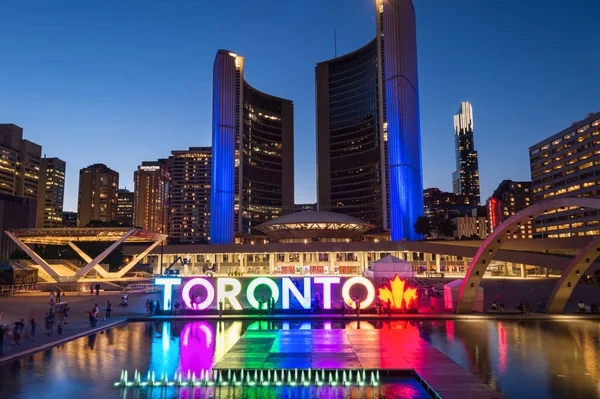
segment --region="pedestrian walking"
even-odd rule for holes
[[[391,317],[391,301],[388,297],[387,303],[388,317]]]
[[[68,324],[68,316],[70,309],[69,305],[67,304],[65,304],[64,308],[63,306],[64,318],[64,324]]]
[[[111,316],[112,306],[111,300],[108,300],[107,303],[105,311],[106,317],[104,318],[109,319],[110,319]]]
[[[55,295],[53,291],[51,291],[49,297],[49,302],[50,306],[53,306],[55,302]]]
[[[218,313],[219,317],[222,317],[223,309],[223,301],[224,300],[220,299],[218,305]]]
[[[360,301],[358,297],[355,297],[356,314],[357,317],[361,316],[360,315]]]
[[[95,289],[96,287],[96,296],[100,295],[99,294],[100,289],[100,285],[101,284],[97,283]]]
[[[341,316],[344,317],[345,315],[345,311],[346,311],[345,307],[345,303],[343,299],[340,299],[340,308]]]
[[[270,300],[270,313],[273,314],[274,312],[275,305],[275,301],[274,297],[271,297]]]
[[[21,320],[14,323],[13,332],[13,345],[15,346],[19,346],[20,344],[21,337],[23,333],[25,326],[24,321],[22,318]]]
[[[55,313],[53,312],[49,312],[48,317],[48,335],[53,335],[54,331],[55,317]]]
[[[90,295],[93,295],[94,293],[94,286],[92,285],[90,285]]]
[[[37,326],[36,320],[32,318],[30,321],[30,339],[31,341],[35,341],[35,337]]]
[[[56,303],[60,303],[61,301],[61,291],[59,290],[57,290],[56,297]]]

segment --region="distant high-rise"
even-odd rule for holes
[[[119,173],[102,164],[94,164],[80,170],[78,201],[78,227],[85,227],[91,220],[106,222],[115,221],[117,217],[117,208]]]
[[[430,217],[441,215],[450,218],[461,216],[470,216],[470,212],[471,208],[466,200],[463,196],[448,192],[442,192],[439,188],[433,187],[424,190],[424,210],[425,216]]]
[[[40,174],[41,151],[41,146],[23,138],[23,129],[13,124],[0,124],[0,161],[3,167],[0,170],[0,193],[4,193],[37,200]]]
[[[210,231],[210,210],[212,151],[210,147],[192,147],[187,150],[177,151],[172,151],[172,155],[168,161],[168,171],[171,180],[170,197],[170,214],[168,218],[170,238],[176,242],[205,244],[209,243]]]
[[[294,210],[294,147],[293,102],[258,91],[244,80],[244,57],[228,51],[219,50],[214,63],[213,76],[213,117],[212,148],[213,152],[210,233],[211,243],[234,243],[236,235],[240,237],[264,233],[254,229],[259,224]]]
[[[564,197],[585,197],[600,198],[600,112],[586,115],[584,119],[576,122],[567,128],[553,135],[529,148],[533,196],[533,203],[549,198]],[[550,210],[544,215],[534,219],[535,234],[539,236],[555,238],[600,234],[600,211],[591,209],[580,209],[576,207],[565,207],[564,209]]]
[[[369,43],[352,53],[316,64],[317,145],[317,197],[319,210],[332,211],[350,215],[375,225],[374,232],[389,231],[393,241],[421,238],[414,232],[414,224],[423,211],[423,201],[419,115],[416,31],[414,7],[411,0],[377,0],[376,37]]]
[[[488,225],[491,233],[503,222],[510,217],[521,210],[526,208],[532,204],[532,191],[531,182],[525,181],[521,181],[503,180],[488,200],[486,206]],[[532,238],[533,236],[531,219],[528,222],[520,224],[519,229],[515,229],[508,238]]]
[[[62,227],[77,227],[77,212],[65,211],[62,212],[63,217],[62,222]]]
[[[116,221],[126,226],[133,226],[134,217],[133,219],[134,211],[135,193],[129,190],[125,189],[117,189],[117,210]]]
[[[452,174],[453,190],[455,194],[461,195],[468,199],[470,205],[475,207],[480,205],[480,191],[478,161],[478,155],[474,147],[473,111],[470,102],[462,102],[458,112],[454,117],[454,131],[456,166],[456,171]]]
[[[36,227],[41,228],[61,227],[63,223],[63,211],[66,162],[58,158],[41,158],[37,205]]]
[[[161,160],[150,162],[143,162],[134,173],[134,187],[135,194],[133,218],[134,218],[134,225],[145,230],[164,233],[168,231],[167,224],[169,211],[168,206],[170,182],[170,177],[167,166],[167,160]]]

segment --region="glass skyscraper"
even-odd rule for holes
[[[376,38],[363,47],[343,56],[319,63],[316,68],[317,140],[317,197],[319,209],[348,214],[375,225],[374,232],[390,232],[391,240],[420,239],[414,231],[414,224],[418,216],[423,214],[423,197],[418,92],[415,14],[412,0],[377,0]]]
[[[456,163],[456,170],[452,175],[454,193],[465,197],[470,205],[474,207],[480,205],[480,191],[478,161],[478,155],[474,147],[473,111],[470,102],[462,102],[460,107],[457,113],[454,117],[454,132]]]
[[[293,105],[292,101],[266,94],[254,88],[244,80],[244,58],[232,52],[219,50],[215,59],[213,75],[213,150],[210,231],[210,244],[234,243],[236,236],[241,240],[262,233],[254,228],[264,222],[288,212],[294,212],[294,176]]]

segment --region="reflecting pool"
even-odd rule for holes
[[[550,322],[542,321],[437,321],[411,322],[406,321],[380,322],[293,321],[287,322],[230,322],[178,322],[129,323],[61,345],[40,353],[0,366],[0,398],[178,398],[211,397],[237,398],[248,397],[339,397],[424,398],[429,397],[415,380],[401,377],[378,387],[337,388],[333,387],[264,387],[252,389],[214,388],[185,389],[165,388],[161,389],[115,388],[112,383],[118,381],[122,369],[138,370],[144,375],[148,370],[173,376],[177,372],[192,372],[198,375],[223,359],[244,333],[254,330],[365,329],[406,329],[414,332],[485,382],[509,398],[600,398],[600,323],[589,321]]]

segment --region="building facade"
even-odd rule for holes
[[[317,204],[315,203],[306,203],[302,204],[295,204],[294,207],[294,212],[308,212],[317,211]]]
[[[37,200],[40,175],[41,151],[41,146],[23,138],[23,129],[17,125],[11,124],[0,124],[0,161],[4,165],[0,172],[0,193],[3,193]]]
[[[212,155],[211,147],[192,147],[187,150],[177,151],[172,151],[172,155],[168,161],[168,173],[170,177],[170,212],[166,221],[169,225],[170,239],[175,242],[188,244],[192,243],[207,244],[210,240],[210,203],[211,189]],[[155,217],[159,216],[160,207],[157,201]]]
[[[170,177],[168,169],[167,160],[161,160],[152,162],[143,162],[134,173],[134,189],[135,193],[133,211],[133,215],[134,225],[145,230],[164,233],[168,231],[169,200],[170,190]]]
[[[62,227],[77,227],[77,221],[78,217],[77,216],[77,212],[65,211],[63,211],[62,214],[63,218],[62,219]]]
[[[600,112],[587,115],[584,119],[574,123],[569,127],[529,148],[533,196],[533,203],[544,199],[563,196],[570,197],[600,197]],[[598,210],[580,209],[575,206],[568,209],[549,211],[547,215],[541,216],[534,220],[534,227],[535,235],[553,238],[600,234],[600,214]]]
[[[63,223],[63,214],[64,194],[66,165],[65,161],[58,158],[49,158],[45,157],[41,159],[37,204],[36,227],[43,228],[61,227]]]
[[[0,230],[3,234],[0,234],[0,257],[7,260],[13,252],[17,249],[17,246],[4,232],[8,230],[31,228],[35,228],[36,224],[36,215],[37,201],[34,199],[5,194],[0,194]]]
[[[480,205],[480,191],[478,161],[478,154],[474,147],[473,111],[470,102],[462,102],[458,112],[454,117],[454,135],[455,147],[456,171],[452,174],[453,188],[454,193],[462,196],[466,198],[471,206],[475,207]]]
[[[96,221],[107,222],[115,221],[117,217],[117,209],[118,191],[119,173],[102,164],[94,164],[80,170],[78,201],[78,227],[86,227],[92,220]]]
[[[451,218],[459,216],[466,216],[470,213],[471,207],[466,198],[460,195],[454,193],[441,191],[439,188],[434,187],[423,190],[424,204],[424,212],[426,217],[432,217],[440,214]]]
[[[134,213],[135,193],[129,190],[125,189],[117,189],[117,212],[116,221],[125,226],[133,226],[134,220]]]
[[[532,188],[531,182],[523,181],[516,182],[511,180],[503,180],[500,184],[491,197],[487,200],[486,208],[488,224],[490,233],[494,231],[497,226],[516,213],[532,204]],[[532,221],[526,223],[521,225],[519,230],[512,233],[511,238],[533,238]]]
[[[244,81],[244,57],[228,51],[219,50],[215,60],[213,74],[213,150],[210,236],[212,243],[232,243],[249,235],[263,234],[255,228],[266,221],[294,210],[294,176],[293,105],[292,101],[270,95],[257,90]]]
[[[392,240],[419,239],[413,227],[416,220],[423,212],[421,157],[419,118],[415,15],[411,0],[377,0],[376,37],[365,46],[349,54],[319,63],[316,67],[317,147],[317,198],[319,210],[343,213],[374,225],[374,233],[390,231]]]
[[[458,239],[468,238],[469,239],[485,239],[488,235],[488,226],[486,216],[459,216],[451,219],[455,227],[454,237]]]

